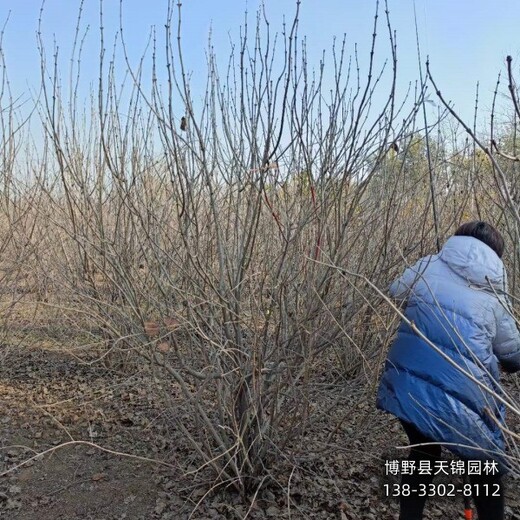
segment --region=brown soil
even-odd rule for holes
[[[176,411],[166,407],[154,385],[152,375],[144,370],[131,376],[111,372],[96,364],[89,365],[62,353],[37,350],[12,350],[4,360],[0,375],[0,473],[6,472],[37,454],[66,442],[71,443],[25,464],[0,477],[0,518],[11,520],[54,520],[243,519],[293,519],[388,520],[397,518],[398,507],[395,500],[383,497],[383,482],[391,482],[384,474],[384,459],[402,457],[406,453],[393,447],[405,441],[398,423],[390,417],[374,410],[372,392],[360,383],[340,381],[319,395],[322,402],[315,403],[315,410],[330,410],[330,414],[322,414],[306,433],[305,450],[277,463],[271,470],[277,484],[267,484],[252,501],[244,503],[238,496],[225,489],[207,493],[210,475],[201,473],[195,478],[190,476],[200,462],[174,425],[173,416]],[[425,519],[462,518],[462,499],[439,499],[428,502]],[[520,481],[509,479],[507,483],[507,520],[520,520]],[[176,387],[161,381],[162,390],[175,399]],[[133,458],[103,451],[94,445],[110,450],[132,454]],[[152,459],[163,463],[146,461],[135,457]]]

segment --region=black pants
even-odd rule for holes
[[[492,475],[483,474],[470,476],[471,485],[478,484],[481,489],[484,484],[488,484],[490,489],[494,489],[493,484],[500,484],[500,496],[496,497],[490,496],[473,496],[478,515],[478,520],[504,520],[504,494],[501,476],[498,474]],[[400,496],[400,520],[423,520],[423,511],[427,497],[416,494],[412,494],[408,496]],[[440,459],[441,451],[440,445],[428,445],[411,448],[408,460],[415,462],[415,467],[419,465],[419,460],[429,460],[432,467],[435,465],[435,461]],[[411,488],[416,488],[421,484],[429,485],[433,479],[433,474],[419,474],[415,472],[411,474],[403,474],[401,478],[401,484],[409,484]],[[426,437],[411,424],[401,420],[404,429],[409,438],[410,444],[418,444],[432,442],[432,440]],[[463,506],[461,497],[461,511]]]

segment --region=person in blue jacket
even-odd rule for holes
[[[429,460],[432,468],[440,457],[442,444],[465,461],[492,461],[494,470],[470,477],[472,485],[481,487],[480,493],[472,493],[480,520],[502,520],[504,516],[504,502],[501,476],[507,471],[508,462],[505,453],[505,441],[501,427],[504,423],[506,397],[500,385],[499,365],[506,372],[520,371],[520,336],[510,310],[506,275],[502,260],[504,241],[499,232],[487,222],[473,221],[464,224],[447,240],[439,254],[423,257],[391,285],[389,292],[395,300],[406,302],[405,315],[412,325],[402,321],[395,340],[388,354],[377,397],[377,407],[398,417],[412,445],[434,443],[412,447],[408,460],[415,463],[415,470],[401,476],[401,485],[408,484],[411,489],[422,489],[432,483],[434,471],[417,472],[419,461]],[[421,520],[427,496],[413,492],[400,498],[400,520]],[[494,483],[499,485],[499,496],[486,496],[485,489],[495,489]]]

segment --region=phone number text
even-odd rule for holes
[[[395,497],[415,495],[432,497],[437,496],[441,497],[446,496],[473,496],[500,497],[501,488],[500,484],[472,484],[468,483],[459,485],[439,483],[421,484],[412,487],[408,484],[401,484],[396,483],[392,484],[384,484],[384,494],[388,497]]]

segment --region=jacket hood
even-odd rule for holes
[[[440,253],[440,257],[451,269],[464,278],[475,284],[487,286],[491,283],[496,289],[503,290],[504,288],[505,276],[503,263],[499,256],[488,246],[484,243],[476,238],[465,236],[452,236],[447,240]]]

